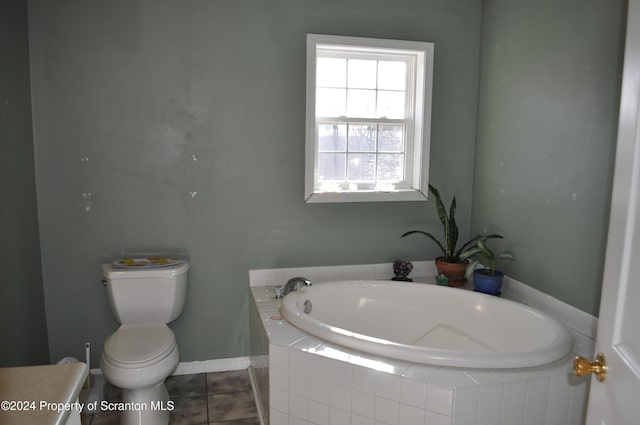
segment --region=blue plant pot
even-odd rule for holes
[[[474,290],[478,292],[499,296],[501,295],[501,289],[504,277],[504,273],[496,270],[494,275],[489,275],[490,271],[485,269],[479,269],[474,271],[473,276]]]

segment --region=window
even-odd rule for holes
[[[308,34],[307,39],[306,172],[305,179],[305,202],[335,202],[425,200],[428,184],[428,166],[433,58],[433,43],[376,39]]]

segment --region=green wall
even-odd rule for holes
[[[503,247],[515,250],[517,261],[503,266],[509,275],[589,313],[597,314],[601,286],[617,125],[617,117],[623,53],[626,4],[625,0],[566,0],[562,1],[484,0],[483,5],[483,26],[481,72],[473,200],[472,228],[476,231],[497,231],[507,237]]]
[[[431,259],[439,253],[425,238],[399,239],[404,231],[417,227],[439,232],[432,203],[304,204],[304,169],[305,40],[306,32],[430,41],[435,42],[431,180],[449,197],[456,192],[462,235],[469,234],[480,43],[481,2],[476,0],[326,0],[114,1],[104,2],[31,0],[29,5],[34,127],[43,273],[51,357],[83,356],[84,341],[93,343],[95,367],[105,338],[116,328],[100,278],[100,265],[124,251],[163,249],[188,253],[192,263],[185,312],[173,325],[184,362],[248,355],[248,269],[277,267],[389,262],[396,258]]]
[[[439,252],[424,238],[399,239],[401,232],[414,228],[440,232],[432,203],[303,204],[305,34],[316,33],[435,41],[433,117],[430,177],[448,200],[456,193],[462,237],[484,230],[502,232],[519,259],[505,270],[520,280],[588,312],[597,312],[606,232],[623,42],[624,0],[561,1],[433,0],[356,0],[124,1],[99,2],[30,0],[29,5],[29,39],[40,238],[49,345],[52,361],[68,354],[83,358],[85,341],[93,343],[95,368],[104,339],[116,328],[100,279],[100,265],[125,251],[166,250],[188,253],[192,263],[185,313],[173,324],[184,362],[248,355],[248,270],[257,268],[387,262],[396,258],[433,259]],[[34,217],[35,199],[19,215],[37,229]],[[21,259],[38,256],[34,241]],[[15,79],[28,84],[26,64]],[[36,316],[45,310],[34,305]],[[31,271],[39,278],[37,263]]]
[[[0,351],[0,367],[17,366],[49,362],[49,356],[40,258],[31,113],[27,16],[27,0],[3,0],[0,4],[0,257],[3,263],[0,287],[0,336],[2,343]]]

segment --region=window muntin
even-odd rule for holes
[[[427,183],[428,139],[433,45],[429,43],[328,36],[310,34],[308,38],[307,87],[307,162],[305,199],[310,202],[355,201],[362,200],[410,200],[425,199]]]

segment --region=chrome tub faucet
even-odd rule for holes
[[[277,299],[283,298],[285,296],[289,293],[295,291],[299,290],[303,285],[308,287],[312,285],[312,283],[309,279],[302,277],[295,277],[288,280],[284,287],[280,286],[276,286],[275,290]]]

